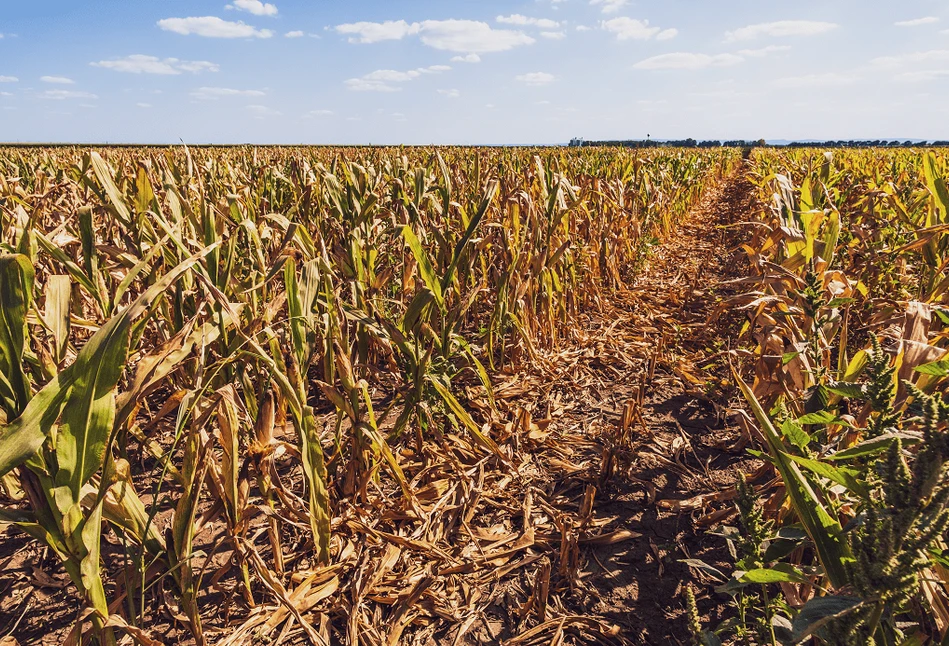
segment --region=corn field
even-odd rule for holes
[[[923,150],[712,149],[200,148],[139,149],[15,148],[0,150],[0,523],[4,543],[38,551],[63,574],[61,594],[72,611],[62,639],[67,644],[466,644],[659,643],[625,632],[590,599],[588,565],[619,577],[597,557],[600,548],[641,540],[626,556],[685,573],[665,605],[694,645],[735,644],[925,645],[949,643],[949,156]],[[672,379],[737,431],[730,481],[716,480],[682,425],[667,446],[657,442],[655,409]],[[580,467],[558,425],[564,404],[556,384],[569,380],[581,359],[613,377],[584,380],[598,406],[621,397],[612,429]],[[644,488],[647,510],[694,529],[714,563],[639,531],[610,493],[626,485]],[[730,242],[729,276],[681,275],[688,235]],[[705,476],[701,495],[672,501],[637,469],[648,452],[672,473]],[[683,284],[681,294],[657,294],[649,264],[661,255]],[[753,205],[728,220],[708,214],[730,189]],[[686,310],[709,292],[715,300],[706,322],[686,325]],[[718,339],[686,361],[697,326]],[[638,369],[634,384],[609,361]],[[493,628],[491,607],[507,613]]]
[[[64,568],[78,606],[65,643],[168,643],[222,644],[293,643],[399,644],[420,631],[459,643],[473,621],[471,575],[487,580],[535,562],[544,604],[526,618],[522,636],[569,620],[546,605],[570,576],[578,543],[567,525],[559,537],[534,535],[530,491],[513,508],[493,501],[523,463],[512,424],[524,422],[504,394],[523,370],[541,370],[576,337],[580,313],[607,310],[653,245],[667,238],[709,188],[736,167],[739,152],[483,149],[12,149],[0,150],[0,472],[2,483],[0,522],[10,535],[27,534]],[[499,518],[522,517],[510,537],[491,532]],[[586,628],[601,639],[622,639],[593,623]],[[594,531],[588,540],[621,539]]]

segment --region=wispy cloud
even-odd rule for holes
[[[770,55],[770,54],[784,52],[791,50],[793,47],[786,45],[770,45],[762,48],[752,49],[743,49],[738,51],[737,54],[744,57],[758,58]]]
[[[117,59],[107,60],[89,63],[91,66],[126,73],[164,75],[179,75],[183,73],[219,72],[219,65],[206,61],[186,61],[173,58],[162,59],[152,56],[137,54]]]
[[[467,20],[445,20],[441,21],[426,21],[421,24],[420,36],[423,43],[435,49],[455,52],[480,54],[485,53],[506,51],[517,47],[534,43],[535,39],[519,31],[500,29],[494,29],[485,22]]]
[[[725,67],[738,64],[744,61],[743,57],[733,54],[722,54],[712,55],[700,53],[676,52],[647,58],[635,64],[633,69],[646,70],[695,70],[719,67]]]
[[[338,25],[333,29],[338,33],[349,36],[348,41],[352,43],[369,44],[391,40],[400,40],[409,35],[418,33],[419,23],[410,24],[403,20],[398,21],[387,21],[379,23],[363,21]]]
[[[625,6],[629,4],[629,0],[590,0],[590,4],[594,6],[600,6],[602,13],[607,14],[615,13],[619,11]]]
[[[262,119],[280,116],[282,116],[282,113],[267,106],[261,105],[248,105],[245,109],[252,114],[255,118]]]
[[[214,100],[223,98],[240,97],[261,97],[266,95],[265,91],[257,90],[244,90],[220,87],[202,87],[189,93],[194,98],[202,100]]]
[[[81,99],[98,99],[97,95],[87,92],[81,91],[59,90],[47,90],[37,95],[39,99],[52,100]]]
[[[945,69],[937,70],[923,70],[903,72],[893,77],[898,81],[911,83],[932,82],[949,77],[949,70]]]
[[[481,57],[477,54],[469,54],[465,55],[460,55],[452,57],[451,60],[453,62],[466,63],[472,64],[481,62]]]
[[[933,63],[949,63],[949,50],[941,49],[916,52],[892,56],[877,57],[871,60],[871,64],[877,67],[886,68],[896,68],[904,66],[918,66],[922,64]]]
[[[791,50],[790,46],[772,45],[755,49],[744,49],[729,53],[710,54],[687,52],[678,52],[650,57],[635,64],[633,69],[648,70],[694,70],[733,66],[744,62],[749,58],[762,58],[772,54]]]
[[[461,96],[461,92],[457,89],[438,89],[437,93],[447,97],[451,99],[456,99]]]
[[[915,27],[938,23],[941,20],[937,17],[929,16],[915,19],[895,22],[894,25],[898,27]]]
[[[293,39],[296,38],[301,38],[305,36],[305,32],[301,30],[296,30],[285,33],[285,37]]]
[[[438,50],[462,53],[477,54],[505,51],[519,46],[533,44],[536,40],[521,31],[506,29],[495,29],[485,22],[470,20],[428,20],[409,24],[403,20],[378,23],[372,22],[360,22],[337,25],[333,28],[337,33],[348,36],[351,43],[368,44],[391,40],[400,40],[408,36],[418,36],[423,44]]]
[[[498,23],[522,26],[532,26],[549,30],[560,28],[560,22],[554,20],[543,18],[537,18],[529,17],[519,14],[512,14],[507,16],[500,15],[495,19]]]
[[[227,9],[242,11],[258,16],[275,16],[279,13],[277,7],[273,4],[261,2],[261,0],[234,0],[233,4],[226,5]]]
[[[50,84],[71,85],[75,84],[75,81],[69,78],[61,76],[42,76],[39,81]]]
[[[801,89],[821,87],[833,87],[852,84],[857,80],[855,76],[831,72],[825,73],[818,73],[806,75],[776,79],[771,83],[774,87],[784,89]]]
[[[600,22],[601,29],[616,35],[618,40],[648,40],[654,38],[661,40],[667,40],[675,37],[679,32],[675,29],[663,30],[659,27],[650,25],[649,20],[640,20],[627,17],[618,17]]]
[[[423,68],[418,68],[406,71],[383,69],[374,71],[361,77],[348,79],[345,84],[350,91],[397,92],[402,89],[398,84],[409,82],[426,74],[436,74],[451,70],[450,66],[436,65]]]
[[[893,80],[901,82],[927,82],[936,81],[949,75],[949,50],[941,49],[907,53],[893,56],[878,57],[871,60],[871,66],[880,70],[890,71],[894,73]]]
[[[18,77],[12,76],[0,76],[0,83],[15,83],[19,81]]]
[[[161,29],[183,35],[196,35],[211,38],[269,38],[275,35],[273,31],[266,29],[259,29],[241,22],[226,21],[218,17],[210,16],[203,17],[170,18],[159,20],[157,24]]]
[[[541,86],[549,84],[555,80],[555,76],[549,73],[543,72],[533,72],[516,76],[514,79],[528,86]]]
[[[726,32],[726,41],[730,42],[756,39],[762,37],[801,37],[814,36],[830,32],[838,28],[837,24],[829,22],[800,20],[789,20],[749,25],[733,31]]]

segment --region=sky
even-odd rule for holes
[[[788,3],[753,0],[272,0],[0,0],[0,141],[102,143],[443,144],[556,144],[577,137],[588,139],[865,139],[888,138],[949,139],[949,3],[941,0],[797,0]]]

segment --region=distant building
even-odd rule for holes
[[[572,147],[582,147],[586,141],[582,138],[574,138],[570,140],[569,146]]]

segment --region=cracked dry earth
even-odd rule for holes
[[[720,181],[671,235],[631,271],[629,288],[614,294],[602,313],[586,314],[568,351],[539,357],[544,368],[533,374],[500,375],[495,394],[508,422],[495,432],[517,457],[517,465],[506,469],[489,459],[460,452],[414,475],[422,486],[414,493],[429,511],[423,523],[398,512],[390,491],[370,510],[340,504],[333,531],[342,547],[319,602],[310,609],[309,620],[329,643],[400,644],[689,644],[682,592],[688,582],[696,584],[699,609],[712,624],[721,619],[722,602],[686,559],[699,559],[728,572],[729,558],[722,539],[704,532],[732,515],[730,500],[738,471],[757,467],[744,450],[746,439],[727,413],[737,401],[728,373],[727,355],[741,322],[734,312],[709,321],[719,302],[738,290],[730,281],[742,277],[742,226],[754,208],[752,187],[739,172]],[[37,544],[7,530],[0,543],[0,637],[11,634],[22,644],[61,644],[82,606],[60,565]],[[278,605],[241,608],[220,602],[227,610],[206,620],[209,644],[308,643],[306,635]],[[167,643],[192,643],[168,606],[156,601],[148,628]],[[267,640],[254,633],[268,619],[277,626]],[[225,585],[212,594],[226,595]]]

